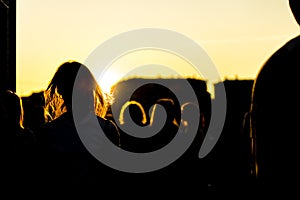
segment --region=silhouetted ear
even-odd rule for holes
[[[300,25],[300,0],[289,0],[289,5],[294,16],[298,24]]]

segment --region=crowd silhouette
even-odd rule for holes
[[[282,193],[289,195],[297,192],[300,167],[298,163],[298,123],[299,97],[295,93],[299,84],[296,71],[299,64],[300,46],[300,36],[297,36],[278,49],[264,64],[254,82],[247,82],[251,87],[244,105],[237,109],[228,88],[225,84],[229,105],[223,132],[216,146],[205,158],[199,159],[198,154],[210,123],[211,98],[204,85],[196,80],[189,80],[197,94],[199,106],[190,100],[180,104],[173,93],[169,89],[158,84],[146,84],[134,91],[129,101],[122,99],[122,92],[130,92],[130,87],[141,80],[120,82],[115,86],[113,96],[104,93],[88,67],[76,61],[68,61],[60,64],[45,90],[29,97],[19,97],[15,92],[5,89],[0,91],[0,123],[2,130],[1,149],[4,169],[1,174],[6,185],[13,187],[16,183],[24,185],[30,180],[37,184],[49,184],[58,186],[71,185],[116,187],[109,182],[117,182],[126,188],[128,179],[135,182],[133,186],[146,192],[148,186],[165,191],[172,192],[177,189],[186,189],[193,186],[192,182],[196,182],[198,189],[211,192],[230,191],[241,189],[248,192],[270,194]],[[93,137],[108,138],[116,147],[126,151],[144,153],[155,151],[164,147],[178,134],[190,134],[190,124],[197,124],[197,133],[191,145],[178,160],[166,167],[156,171],[143,174],[122,172],[109,167],[97,160],[90,151],[100,147],[93,147]],[[161,127],[156,135],[146,138],[133,136],[126,132],[133,123],[150,131],[156,131],[156,127]],[[289,5],[296,20],[300,25],[300,0],[289,0]],[[84,136],[92,138],[88,148],[82,140]],[[190,117],[194,113],[200,110],[198,121]],[[119,112],[112,113],[113,104]],[[166,185],[170,186],[168,190],[159,188]],[[228,186],[230,179],[237,182]],[[160,121],[166,112],[166,121]],[[102,136],[99,131],[100,127],[104,131]],[[80,134],[78,130],[87,130]],[[149,183],[156,181],[155,186]],[[180,79],[175,83],[180,85]]]

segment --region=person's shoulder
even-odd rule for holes
[[[300,50],[300,35],[295,37],[291,39],[290,39],[286,42],[278,49],[271,55],[265,64],[266,64],[274,60],[279,59],[284,60],[282,59],[287,59],[293,55],[293,52],[299,52]]]
[[[299,52],[300,50],[300,35],[298,36],[293,38],[287,42],[284,46],[288,52],[296,52],[294,51]]]
[[[31,141],[35,140],[35,136],[34,131],[30,130],[32,129],[26,128],[22,128],[21,127],[19,136],[25,140],[29,140]]]
[[[300,60],[300,35],[289,40],[280,48],[271,55],[262,66],[254,82],[252,95],[254,100],[256,101],[259,99],[271,105],[268,101],[270,98],[274,98],[274,96],[278,96],[279,92],[283,91],[287,92],[287,89],[291,90],[298,85],[297,71]],[[280,95],[283,97],[285,95]],[[285,86],[289,85],[289,87]]]
[[[39,128],[44,129],[49,129],[62,126],[72,125],[73,123],[72,117],[69,113],[65,113],[63,114],[59,117],[51,121],[45,123]]]
[[[259,72],[257,79],[266,79],[266,77],[275,77],[274,75],[278,76],[282,76],[282,73],[289,73],[291,72],[287,69],[295,70],[294,67],[295,59],[298,63],[300,51],[300,35],[289,40],[270,56],[263,65],[260,71]]]
[[[111,120],[97,116],[97,118],[99,122],[100,125],[105,133],[107,132],[111,132],[109,133],[113,132],[115,134],[119,135],[119,132],[116,124]]]
[[[17,132],[14,139],[15,144],[21,148],[27,147],[28,146],[35,145],[36,141],[36,138],[34,133],[31,129],[25,128],[20,127]]]
[[[101,117],[97,116],[98,122],[99,120],[100,125],[106,128],[110,128],[114,129],[116,128],[116,124],[111,120]]]
[[[120,146],[120,134],[117,125],[111,120],[97,116],[99,123],[105,134],[112,142],[118,146]]]
[[[41,125],[35,132],[36,137],[38,138],[43,137],[47,137],[50,135],[54,136],[55,135],[59,136],[60,135],[63,133],[65,134],[71,130],[74,130],[74,124],[72,119],[68,114],[64,114],[62,115],[56,119],[52,120],[54,121],[47,122]]]

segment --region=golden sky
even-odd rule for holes
[[[290,11],[287,0],[125,0],[19,0],[17,4],[17,93],[23,96],[44,89],[59,65],[67,60],[85,61],[91,52],[105,41],[118,34],[139,28],[156,28],[172,30],[187,36],[203,48],[212,60],[217,68],[222,79],[228,78],[251,79],[255,78],[262,65],[270,55],[287,41],[299,33],[299,28]],[[105,80],[101,82],[104,89],[123,76],[131,69],[142,65],[153,64],[168,66],[180,74],[187,76],[197,76],[197,74],[189,64],[177,57],[164,52],[151,50],[128,54],[117,60],[105,76]],[[154,71],[145,73],[141,70],[135,70],[140,74],[130,74],[131,76],[138,75],[144,75],[175,76],[163,68],[153,67]]]

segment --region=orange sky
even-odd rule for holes
[[[204,49],[217,67],[222,79],[239,77],[241,79],[255,78],[261,66],[269,56],[285,42],[299,33],[299,28],[292,16],[286,0],[151,0],[129,0],[125,1],[119,0],[42,0],[26,0],[17,2],[17,93],[22,96],[44,89],[59,65],[68,60],[76,60],[83,63],[92,51],[113,36],[128,31],[141,28],[159,28],[172,30],[187,36],[194,41]],[[172,55],[159,51],[142,51],[127,55],[116,61],[107,74],[102,84],[104,88],[123,77],[127,70],[146,64],[155,64],[167,66],[185,76],[193,76],[197,74],[189,64]],[[162,69],[156,68],[152,73],[139,71],[139,76],[148,75],[172,76],[173,74]]]

